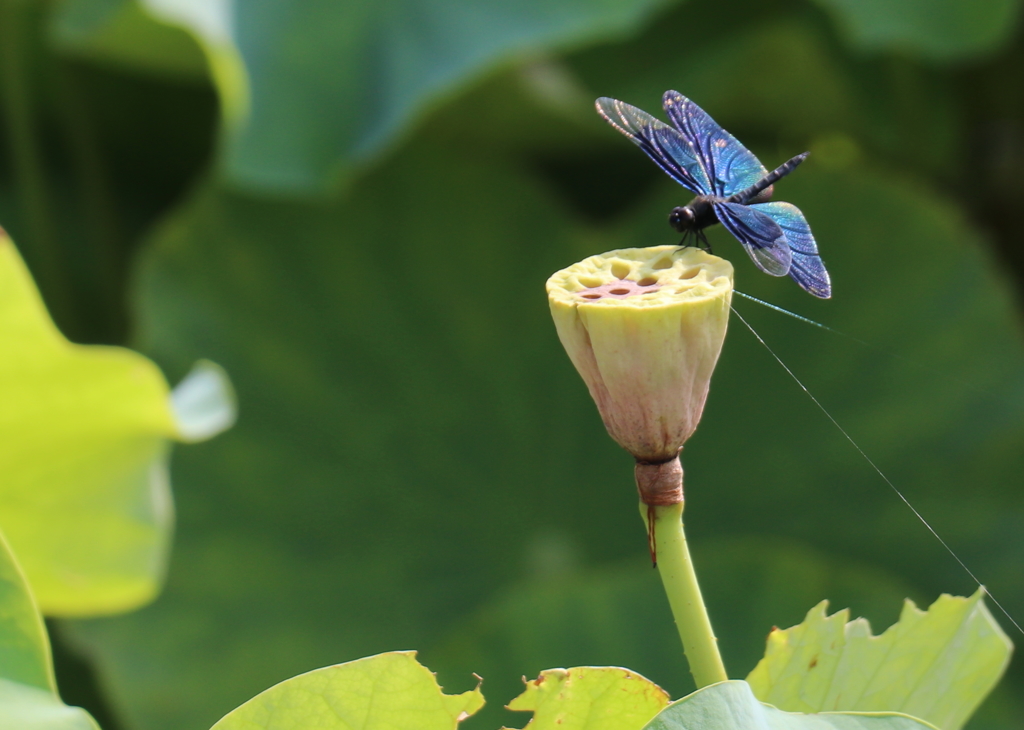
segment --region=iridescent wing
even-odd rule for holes
[[[606,97],[600,97],[595,103],[598,113],[616,129],[629,138],[638,146],[666,173],[684,187],[696,195],[709,195],[714,191],[692,144],[673,127],[664,123],[645,112],[624,102]]]
[[[792,252],[785,233],[779,224],[772,217],[749,206],[740,203],[714,203],[714,210],[720,222],[742,245],[757,267],[764,272],[773,276],[783,276],[790,272],[792,261]]]
[[[754,184],[769,173],[755,156],[736,139],[719,125],[701,108],[678,92],[669,90],[663,94],[663,106],[672,123],[695,150],[706,177],[711,181],[714,195],[727,197]]]
[[[830,278],[818,252],[815,240],[808,224],[801,211],[794,205],[782,201],[760,204],[755,204],[748,207],[772,218],[781,228],[785,234],[792,252],[792,263],[788,274],[804,290],[816,297],[824,299],[830,298],[831,294]]]

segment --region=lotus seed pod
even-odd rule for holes
[[[553,274],[547,282],[549,302],[559,338],[590,391],[610,435],[642,464],[657,465],[674,460],[699,423],[712,374],[724,342],[733,288],[733,269],[730,263],[696,248],[663,247],[625,249],[594,256]]]

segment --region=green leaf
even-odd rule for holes
[[[755,728],[767,730],[916,730],[935,729],[932,725],[907,715],[896,713],[837,713],[803,714],[789,713],[759,702],[746,682],[733,680],[706,687],[672,704],[646,726],[645,730],[751,730]]]
[[[747,678],[758,699],[789,711],[814,712],[837,710],[899,711],[924,719],[945,730],[958,730],[997,683],[1009,663],[1013,645],[988,611],[980,588],[971,598],[940,596],[925,613],[907,599],[899,621],[877,637],[871,634],[870,624],[862,617],[850,622],[848,609],[826,616],[827,600],[813,607],[802,624],[785,630],[775,629],[769,634],[766,655]]]
[[[27,584],[1,533],[0,536],[0,727],[13,730],[100,730],[85,710],[64,705],[57,694],[48,639],[43,622]]]
[[[227,396],[220,399],[221,422],[198,430],[188,407],[179,407],[177,418],[166,382],[157,367],[143,356],[122,348],[76,346],[64,339],[51,322],[29,275],[9,238],[0,238],[0,364],[0,402],[5,403],[0,429],[4,447],[0,452],[0,525],[18,556],[43,611],[55,615],[96,615],[130,610],[150,600],[159,589],[171,529],[171,502],[167,473],[168,440],[208,437],[231,420],[225,413],[233,408]],[[206,389],[226,389],[225,380]]]
[[[180,27],[162,20],[158,12],[159,2],[155,3],[157,14],[150,14],[138,3],[121,0],[66,0],[54,16],[50,30],[53,41],[65,52],[80,58],[137,69],[168,77],[202,80],[208,76],[208,63],[203,50],[192,35]]]
[[[506,708],[515,711],[532,711],[534,716],[523,730],[639,730],[669,703],[668,694],[652,682],[630,670],[616,667],[576,667],[569,669],[553,669],[542,671],[538,679],[527,682],[525,691],[509,703]]]
[[[936,61],[959,60],[995,51],[1012,37],[1021,8],[1020,0],[904,0],[894,3],[883,0],[818,0],[833,16],[854,46],[866,50],[891,50],[915,53]]]
[[[20,569],[10,552],[5,539],[0,533],[0,679],[14,684],[34,687],[53,694],[56,688],[51,659],[49,641],[44,624]]]
[[[438,97],[506,62],[541,50],[573,46],[631,32],[666,0],[503,0],[481,4],[466,0],[381,2],[369,1],[295,4],[283,1],[239,5],[188,0],[138,0],[155,19],[188,29],[205,49],[225,112],[224,172],[228,180],[246,187],[294,193],[317,192],[349,176],[382,150]],[[128,35],[109,26],[121,22],[131,0],[120,0],[115,10],[109,7],[114,0],[76,0],[58,12],[56,37],[70,47],[101,48],[106,57],[121,55],[127,60],[146,55],[148,34],[139,34],[138,42],[126,47]],[[116,38],[117,43],[102,43],[107,36]]]
[[[478,711],[485,702],[479,687],[457,695],[444,695],[433,674],[415,660],[415,652],[391,652],[313,671],[287,680],[263,692],[228,714],[213,726],[213,730],[283,730],[315,728],[321,730],[452,730],[463,720]]]
[[[99,730],[99,726],[87,712],[80,708],[67,706],[52,692],[0,679],[0,726],[14,730]]]

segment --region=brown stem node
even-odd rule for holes
[[[655,464],[637,461],[635,467],[635,478],[641,501],[648,506],[668,506],[684,502],[683,483],[683,469],[678,455],[667,461]]]

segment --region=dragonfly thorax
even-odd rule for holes
[[[669,217],[669,223],[677,232],[684,233],[690,231],[699,231],[709,226],[719,222],[712,205],[724,199],[713,196],[698,196],[685,206],[673,208]]]

